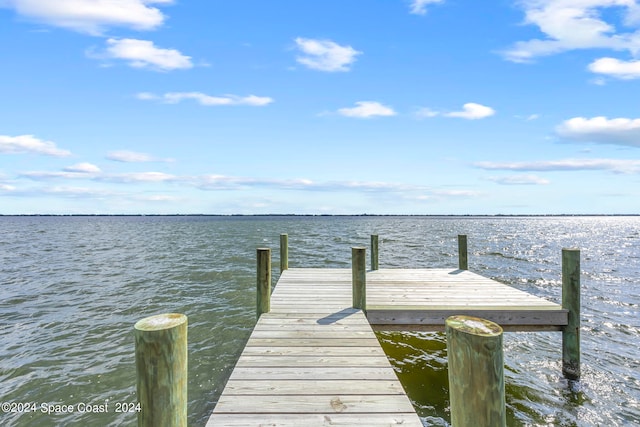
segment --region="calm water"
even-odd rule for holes
[[[380,234],[380,267],[457,267],[457,234],[469,235],[469,269],[534,294],[561,302],[560,259],[562,246],[582,248],[582,380],[578,387],[570,387],[561,375],[561,333],[507,333],[504,340],[508,424],[515,426],[640,426],[640,217],[445,218],[429,217],[0,217],[0,402],[37,403],[36,413],[12,414],[0,413],[1,426],[115,426],[136,424],[136,414],[114,413],[118,402],[136,402],[133,324],[141,318],[165,312],[180,312],[189,316],[189,425],[204,426],[255,322],[255,248],[265,246],[274,248],[274,267],[278,265],[279,234],[289,233],[290,267],[350,267],[350,246],[369,245],[369,234]],[[426,426],[447,426],[449,420],[445,338],[439,333],[381,333],[379,337]],[[103,404],[108,401],[108,413],[42,414],[42,404]]]

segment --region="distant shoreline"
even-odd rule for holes
[[[0,214],[0,217],[425,217],[440,218],[444,217],[457,218],[483,218],[536,217],[546,218],[551,217],[633,217],[640,216],[640,214]]]

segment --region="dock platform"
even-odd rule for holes
[[[261,314],[208,422],[206,427],[271,426],[283,427],[314,426],[403,426],[418,427],[422,424],[377,339],[373,330],[443,330],[444,319],[453,314],[466,314],[483,317],[500,324],[506,330],[561,330],[567,323],[567,311],[558,305],[466,270],[452,269],[383,269],[366,272],[366,310],[352,308],[352,269],[313,269],[297,268],[284,270],[271,296],[269,312]]]

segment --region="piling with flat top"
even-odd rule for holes
[[[270,311],[271,279],[272,281],[271,270],[271,248],[257,248],[257,255],[257,318],[259,319],[261,314]]]
[[[456,427],[483,427],[506,426],[506,416],[502,328],[494,322],[470,316],[456,315],[446,319],[449,388],[451,415],[451,424]]]
[[[377,235],[371,235],[371,269],[374,270],[378,270],[379,268],[379,236]]]
[[[178,427],[187,426],[187,393],[188,365],[187,342],[187,318],[184,314],[168,313],[145,318],[137,322],[134,327],[135,333],[135,354],[137,377],[137,397],[140,404],[140,410],[138,414],[138,427]]]
[[[280,273],[288,269],[288,234],[281,234],[280,237]]]
[[[362,247],[352,247],[352,294],[353,308],[357,308],[366,311],[366,248]]]
[[[562,307],[568,311],[568,322],[562,331],[562,340],[563,356],[562,371],[564,376],[570,380],[579,380],[581,375],[580,368],[580,250],[574,248],[568,249],[562,249]]]
[[[468,270],[468,260],[467,239],[467,235],[458,235],[458,241],[459,263],[459,270]]]

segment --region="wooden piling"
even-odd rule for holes
[[[570,380],[579,380],[581,375],[580,366],[580,250],[573,248],[564,248],[562,251],[562,307],[568,311],[568,320],[567,324],[562,331],[562,340],[563,356],[562,371],[564,376]]]
[[[371,270],[378,270],[379,268],[379,236],[377,235],[371,235]]]
[[[456,315],[446,319],[447,350],[448,356],[448,370],[451,416],[451,424],[456,427],[483,427],[506,426],[506,416],[502,328],[494,322],[470,316]]]
[[[281,234],[280,237],[280,273],[288,269],[288,234]]]
[[[188,322],[185,314],[169,313],[144,318],[134,325],[135,337],[135,354],[137,377],[137,397],[140,407],[138,414],[138,427],[178,427],[187,426],[187,386],[188,380],[187,327]]]
[[[272,281],[271,270],[271,248],[257,248],[257,255],[257,318],[259,319],[261,314],[270,311],[271,279]]]
[[[352,303],[353,308],[357,308],[366,311],[366,248],[362,247],[352,247]]]
[[[458,241],[459,263],[459,270],[468,270],[468,260],[467,239],[467,235],[458,235]]]

